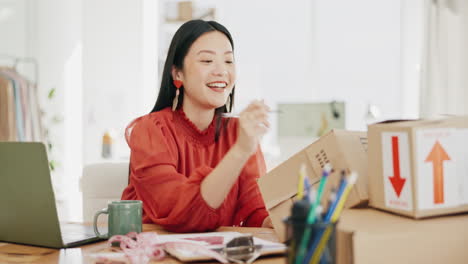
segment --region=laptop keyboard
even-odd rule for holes
[[[62,234],[62,238],[65,244],[85,240],[96,237],[94,230],[92,226],[84,226],[80,224],[75,224],[65,223],[67,224],[62,224],[60,225]],[[103,235],[107,232],[106,228],[100,227],[99,230]]]

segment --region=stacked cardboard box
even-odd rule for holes
[[[371,125],[368,130],[369,150],[367,154],[367,138],[365,133],[341,131],[332,131],[298,153],[260,179],[259,186],[269,211],[276,231],[282,242],[286,239],[282,220],[289,215],[297,189],[298,172],[302,163],[306,165],[308,175],[312,182],[318,182],[323,164],[330,162],[336,171],[331,176],[325,192],[326,198],[331,186],[338,184],[340,169],[359,172],[359,179],[347,203],[347,208],[363,205],[369,200],[371,206],[388,212],[369,208],[345,210],[339,222],[337,233],[338,263],[468,263],[468,253],[465,249],[468,239],[468,215],[452,215],[456,213],[468,212],[468,117],[447,117],[439,120],[392,121]]]
[[[350,209],[343,212],[337,228],[337,264],[380,264],[409,263],[413,264],[440,263],[460,264],[468,263],[468,251],[465,247],[468,243],[468,214],[417,220],[380,211],[375,209]]]
[[[468,117],[449,117],[445,119],[390,122],[386,122],[369,126],[369,163],[373,165],[369,167],[369,180],[370,202],[371,206],[384,210],[415,218],[441,215],[468,211]]]
[[[468,241],[468,215],[440,216],[468,211],[468,117],[448,117],[436,120],[389,121],[369,126],[368,134],[369,144],[369,198],[371,206],[396,214],[392,214],[372,209],[350,210],[345,211],[340,219],[337,235],[337,263],[468,263],[468,252],[465,248]],[[433,216],[429,219],[416,220],[408,218],[426,218]]]
[[[358,181],[350,194],[346,207],[349,207],[367,203],[368,199],[367,184],[367,142],[366,133],[362,132],[357,132],[337,130],[333,130],[287,160],[259,179],[259,187],[273,223],[276,232],[281,242],[286,240],[285,227],[283,221],[285,217],[289,216],[294,199],[297,193],[298,173],[302,165],[305,165],[307,173],[312,183],[317,183],[320,179],[321,173],[323,168],[326,163],[330,163],[335,171],[330,176],[324,194],[327,197],[332,186],[338,186],[341,170],[356,171],[359,175]]]

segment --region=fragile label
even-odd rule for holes
[[[454,207],[467,202],[468,200],[467,194],[468,176],[467,157],[468,129],[443,128],[438,129],[425,129],[416,131],[416,157],[418,193],[418,209],[430,209]]]
[[[384,132],[382,135],[382,158],[384,183],[385,203],[387,207],[411,211],[413,208],[412,195],[411,191],[412,189],[410,165],[409,145],[408,134],[404,132]]]

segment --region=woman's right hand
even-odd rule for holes
[[[256,100],[250,104],[247,108],[240,113],[238,131],[238,137],[236,143],[237,148],[242,152],[247,155],[252,155],[256,151],[262,137],[269,130],[270,124],[268,120],[268,113],[270,109],[263,101]]]

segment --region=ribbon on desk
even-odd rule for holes
[[[106,263],[112,260],[122,260],[122,258],[127,258],[132,263],[148,263],[152,260],[156,261],[165,258],[165,250],[169,252],[176,250],[179,251],[192,252],[205,255],[217,260],[222,263],[228,263],[228,261],[220,254],[196,242],[166,242],[162,243],[158,238],[158,234],[154,232],[144,232],[139,234],[132,232],[126,235],[118,235],[111,237],[108,241],[109,246],[117,242],[120,244],[121,252],[114,249],[109,251],[92,254],[90,256],[97,259],[98,263]]]

